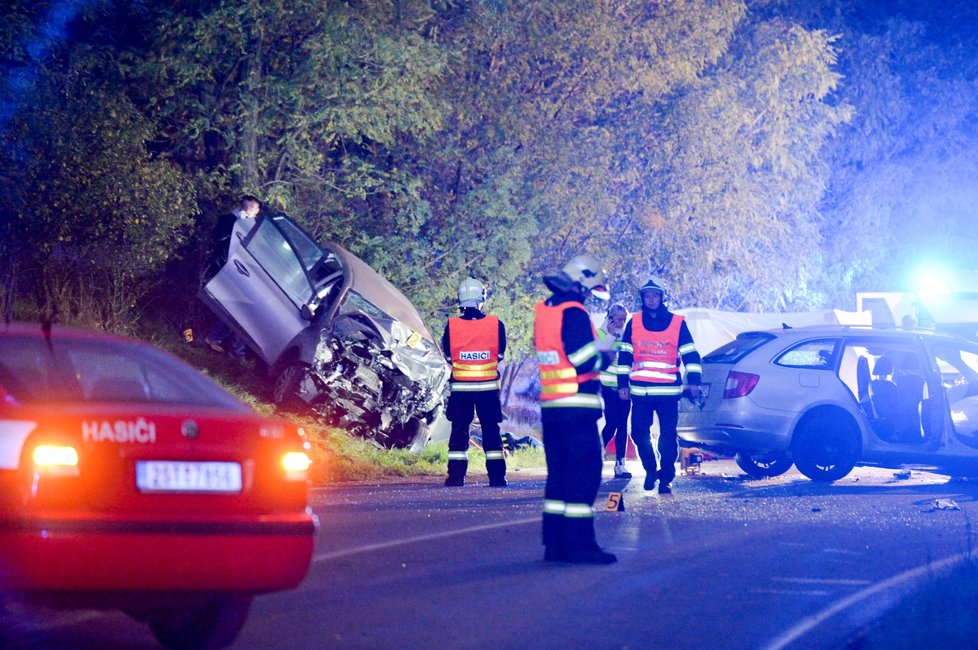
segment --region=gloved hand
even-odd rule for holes
[[[682,392],[681,396],[687,399],[702,410],[706,401],[699,386],[688,385]]]

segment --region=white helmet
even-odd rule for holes
[[[460,307],[473,307],[478,308],[486,301],[487,293],[483,284],[477,280],[472,278],[467,278],[458,286],[458,298]]]
[[[607,274],[598,260],[590,255],[578,255],[573,258],[562,268],[562,272],[568,277],[596,297],[603,300],[607,300],[611,297],[607,287]]]

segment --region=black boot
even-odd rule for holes
[[[653,490],[655,486],[656,480],[656,474],[653,472],[648,472],[646,476],[644,483],[644,490],[649,491]]]
[[[564,562],[566,555],[562,548],[558,546],[549,545],[545,547],[544,561],[549,562]]]

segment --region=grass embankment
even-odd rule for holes
[[[404,450],[385,450],[370,442],[347,434],[343,430],[326,426],[312,417],[277,412],[275,406],[267,400],[267,379],[261,365],[251,360],[239,362],[213,351],[202,343],[202,334],[197,333],[194,344],[182,344],[169,335],[155,338],[154,343],[180,357],[206,374],[260,413],[268,415],[275,414],[293,421],[304,430],[312,446],[313,465],[310,480],[315,485],[337,482],[417,476],[444,476],[447,468],[447,443],[431,443],[421,454],[413,454]],[[545,464],[543,450],[528,450],[513,452],[507,459],[507,467],[514,469],[544,468]],[[485,474],[485,458],[480,449],[469,448],[469,475],[476,477]]]

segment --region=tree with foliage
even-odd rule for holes
[[[827,102],[838,82],[832,37],[825,32],[805,30],[796,24],[776,19],[743,25],[722,61],[678,96],[665,115],[655,141],[666,144],[655,152],[659,167],[658,215],[647,244],[653,273],[670,278],[684,304],[740,310],[805,309],[819,306],[811,291],[820,270],[815,264],[821,244],[818,207],[829,174],[821,155],[826,141],[851,116],[848,107]]]
[[[740,2],[673,1],[655,5],[629,0],[612,0],[582,4],[543,0],[535,2],[459,3],[456,13],[442,17],[439,30],[460,61],[451,67],[443,91],[453,110],[441,138],[445,145],[433,154],[431,194],[433,217],[421,232],[436,254],[429,256],[422,273],[431,275],[455,269],[456,277],[469,273],[490,278],[509,303],[520,306],[506,322],[514,328],[521,323],[527,338],[510,337],[528,347],[533,301],[541,296],[540,276],[556,270],[573,255],[587,251],[603,260],[614,278],[634,266],[634,257],[623,254],[635,237],[623,238],[633,205],[628,189],[642,173],[630,163],[639,157],[631,140],[643,113],[719,58],[744,10]]]
[[[771,0],[757,3],[762,12],[789,16],[805,25],[818,25],[839,35],[839,100],[854,107],[853,120],[830,141],[824,156],[831,172],[820,210],[820,228],[824,242],[821,257],[822,283],[832,305],[854,307],[856,291],[905,290],[913,288],[910,276],[919,266],[934,262],[957,269],[975,268],[969,245],[977,234],[973,210],[978,195],[978,162],[975,157],[978,110],[978,97],[974,91],[978,70],[973,54],[978,38],[978,11],[973,3],[960,0],[939,3],[905,0],[867,5],[856,0],[835,0],[830,3]]]
[[[106,62],[101,49],[52,47],[49,57],[34,58],[29,21],[18,21],[24,31],[6,34],[5,51],[25,69],[35,68],[25,97],[3,97],[10,110],[0,135],[0,182],[4,197],[4,234],[10,255],[5,285],[22,298],[29,298],[27,316],[59,314],[61,320],[121,331],[131,331],[140,315],[141,301],[153,286],[196,208],[192,187],[174,165],[151,154],[146,144],[154,138],[155,125],[144,117],[118,88],[99,81],[95,71]]]

